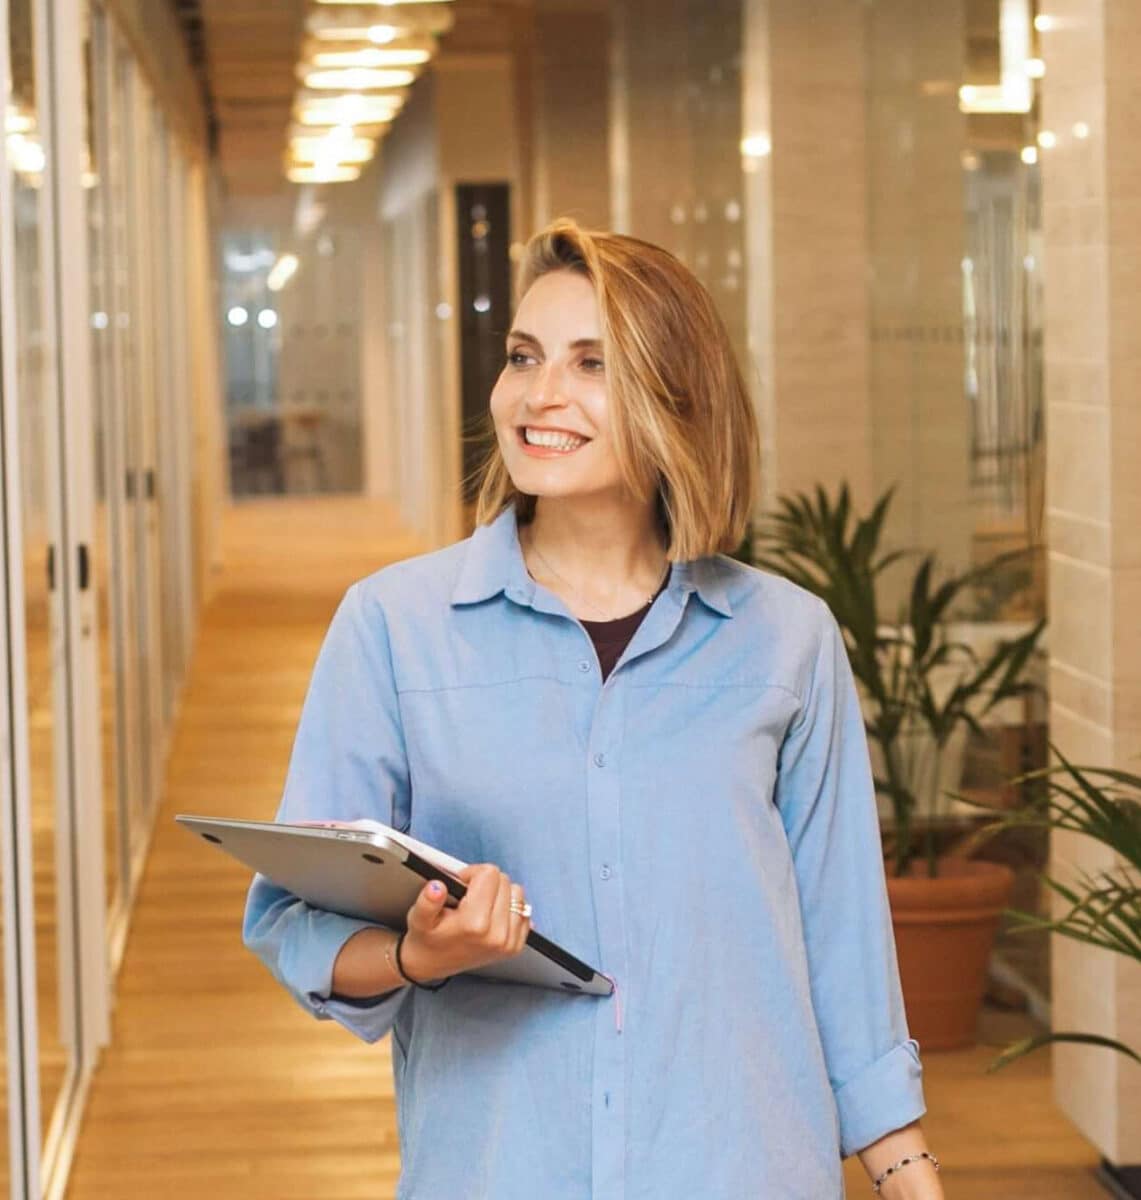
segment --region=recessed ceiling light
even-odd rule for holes
[[[427,3],[445,3],[449,0],[317,0],[317,4],[330,6],[343,5],[351,5],[355,7],[379,7],[388,8]]]
[[[290,140],[290,150],[294,159],[300,162],[319,164],[324,161],[336,163],[366,163],[372,158],[375,148],[374,144],[370,139],[362,138],[336,139],[327,135],[295,138]]]
[[[384,124],[392,120],[401,107],[402,101],[400,97],[388,96],[365,96],[354,94],[338,97],[302,99],[296,107],[296,118],[300,124],[308,126],[331,126],[345,124],[356,126]]]
[[[306,87],[316,90],[367,90],[408,86],[415,81],[416,73],[410,70],[385,70],[357,67],[338,69],[316,70],[303,66],[298,71]]]
[[[314,166],[293,166],[287,169],[287,177],[290,181],[300,183],[323,183],[346,182],[355,180],[360,177],[361,170],[359,166],[318,167]]]
[[[409,46],[405,47],[373,48],[350,50],[314,50],[308,61],[316,68],[351,68],[355,67],[374,68],[417,66],[428,62],[431,57],[431,49],[424,47]]]

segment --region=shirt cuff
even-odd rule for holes
[[[889,1133],[915,1121],[926,1112],[922,1087],[922,1069],[916,1040],[911,1039],[897,1045],[835,1091],[840,1130],[841,1154],[845,1157],[873,1143]]]
[[[394,991],[368,1008],[338,999],[323,998],[311,993],[308,998],[310,1009],[318,1019],[332,1019],[365,1042],[372,1044],[378,1041],[390,1031],[407,993],[407,987]]]
[[[363,929],[380,927],[373,923],[306,906],[304,919],[309,926],[297,943],[305,948],[283,973],[294,985],[292,990],[305,1008],[318,1019],[332,1019],[366,1042],[375,1043],[389,1031],[408,990],[403,987],[375,999],[375,1003],[364,1006],[332,997],[332,979],[333,967],[340,950],[349,939]]]

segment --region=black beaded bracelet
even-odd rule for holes
[[[927,1160],[931,1161],[937,1173],[941,1167],[934,1154],[928,1151],[922,1151],[905,1157],[887,1168],[873,1183],[872,1190],[874,1194],[879,1195],[881,1191],[881,1187],[887,1178],[907,1165],[916,1161]]]
[[[401,949],[407,931],[400,933],[395,944],[395,956],[397,971],[409,984],[419,989],[434,992],[442,989],[450,981],[450,977],[445,978],[442,982],[435,984],[429,984],[418,982],[407,975],[401,959]]]

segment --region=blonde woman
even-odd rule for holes
[[[874,1187],[888,1200],[938,1200],[942,1189],[917,1121],[924,1109],[917,1044],[908,1037],[897,974],[865,735],[843,645],[827,608],[795,586],[723,556],[740,542],[753,501],[759,447],[753,412],[724,328],[704,288],[674,257],[653,245],[559,221],[529,242],[504,368],[490,397],[496,444],[483,478],[474,536],[447,549],[388,567],[349,589],[326,636],[302,714],[279,820],[380,819],[469,862],[467,897],[453,910],[430,883],[410,911],[404,935],[314,909],[258,878],[250,894],[244,937],[303,1006],[372,1042],[391,1031],[402,1157],[399,1198],[481,1200],[832,1200],[843,1195],[841,1157],[858,1151]],[[615,979],[616,995],[603,1000],[490,981],[463,972],[519,952],[534,925]]]

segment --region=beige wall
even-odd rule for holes
[[[192,528],[196,599],[199,606],[204,605],[211,594],[215,572],[220,562],[220,529],[222,512],[229,493],[229,486],[222,404],[223,388],[218,331],[219,321],[216,299],[217,256],[210,198],[210,175],[204,162],[192,163],[188,174],[189,192],[185,208],[187,223],[187,311],[189,322],[191,389],[193,409],[191,421],[194,442],[191,465]]]
[[[1141,496],[1137,464],[1141,459],[1141,344],[1137,336],[1141,290],[1141,183],[1136,146],[1141,142],[1141,92],[1134,66],[1141,52],[1141,8],[1132,0],[1058,0],[1049,7],[1059,26],[1044,34],[1043,126],[1057,134],[1057,146],[1043,154],[1046,264],[1046,377],[1049,435],[1047,496],[1050,552],[1051,735],[1064,753],[1079,762],[1138,771],[1141,731]],[[1055,1095],[1060,1105],[1112,1162],[1141,1162],[1141,1069],[1113,1052],[1081,1047],[1058,1047],[1055,1052]],[[1053,949],[1053,1027],[1102,1034],[1141,1047],[1141,968],[1134,962],[1056,937]],[[1085,839],[1055,834],[1052,848],[1055,873],[1111,868],[1113,857]]]
[[[881,0],[867,11],[864,77],[867,89],[865,156],[867,232],[868,405],[872,484],[876,493],[895,485],[890,534],[896,544],[935,550],[944,566],[961,571],[971,564],[974,521],[969,490],[970,424],[964,386],[963,297],[962,261],[966,250],[962,153],[966,143],[965,117],[959,110],[956,82],[964,77],[966,44],[963,0],[944,0],[938,5],[916,5],[910,0]]]
[[[398,504],[405,524],[428,541],[445,541],[452,496],[442,494],[440,483],[453,456],[442,428],[448,424],[444,413],[456,402],[446,386],[431,389],[424,369],[434,351],[430,331],[441,322],[434,309],[446,294],[439,291],[439,239],[424,228],[423,215],[429,204],[438,210],[441,185],[438,105],[438,60],[430,73],[417,82],[407,104],[383,142],[373,222],[378,222],[376,236],[369,241],[375,257],[370,264],[382,281],[369,292],[379,303],[379,311],[364,318],[366,337],[374,342],[369,353],[382,370],[367,381],[364,392],[372,445],[367,459],[375,466],[386,464],[390,473],[383,481],[371,480],[368,491],[389,496]]]
[[[459,323],[451,309],[458,297],[456,184],[504,181],[513,187],[512,240],[520,239],[519,208],[521,171],[516,64],[511,50],[493,47],[481,52],[442,53],[416,88],[383,144],[375,201],[380,230],[368,240],[369,270],[381,274],[381,286],[370,283],[365,298],[380,309],[365,320],[372,342],[364,351],[372,376],[364,391],[368,417],[368,491],[397,498],[406,524],[430,543],[442,544],[462,536],[460,410]]]
[[[963,194],[959,157],[965,134],[953,86],[934,96],[921,93],[925,79],[959,79],[965,42],[960,2],[926,8],[904,0],[885,0],[872,9],[840,0],[745,0],[743,82],[749,277],[748,346],[758,395],[764,450],[763,499],[847,480],[860,506],[893,484],[898,488],[887,535],[895,543],[935,549],[945,562],[962,567],[970,558],[968,425],[963,396],[962,298]]]
[[[609,17],[606,6],[587,3],[559,6],[549,3],[539,6],[534,19],[533,119],[534,131],[534,194],[533,219],[536,230],[558,216],[570,216],[588,227],[610,229],[609,104],[610,100]]]
[[[109,0],[108,7],[117,26],[124,33],[165,117],[190,162],[189,193],[186,198],[187,276],[186,309],[190,323],[193,458],[191,466],[192,527],[196,601],[201,604],[208,598],[219,557],[220,514],[228,496],[218,332],[215,180],[208,156],[205,112],[200,85],[193,71],[173,6],[138,0]]]
[[[868,390],[868,276],[865,63],[862,9],[843,0],[821,0],[808,9],[792,0],[746,0],[744,41],[745,151],[743,158],[748,201],[750,307],[748,345],[760,393],[765,499],[847,479],[861,503],[872,493],[871,432]]]
[[[741,97],[741,4],[736,0],[614,0],[611,99],[611,219],[618,230],[668,248],[700,278],[712,295],[743,365],[747,363],[747,333],[744,186],[739,156],[742,124]]]
[[[131,45],[132,52],[142,67],[170,124],[181,136],[189,151],[204,158],[206,149],[206,118],[200,85],[193,71],[173,5],[152,0],[108,0],[108,6]]]

